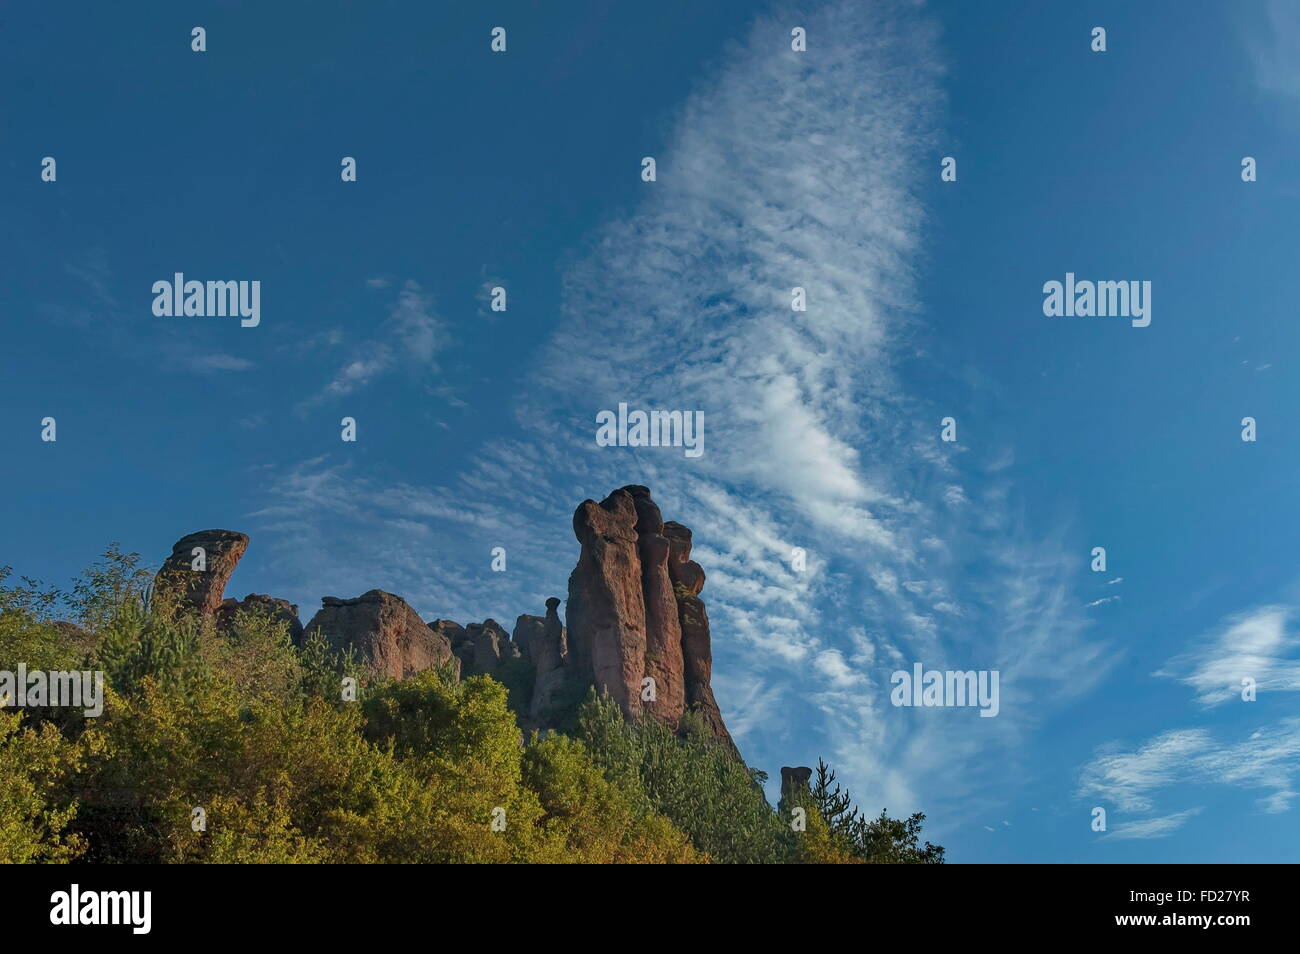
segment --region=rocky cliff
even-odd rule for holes
[[[685,711],[695,712],[718,739],[735,751],[711,688],[711,635],[703,601],[698,596],[704,585],[704,570],[691,559],[691,531],[678,523],[664,521],[646,486],[631,485],[615,491],[599,503],[585,500],[574,514],[574,530],[581,547],[579,560],[569,579],[568,624],[570,657],[576,675],[607,691],[631,718],[645,714],[676,728]]]
[[[560,599],[547,599],[545,616],[519,615],[511,634],[493,619],[464,626],[444,618],[425,623],[401,597],[375,589],[350,600],[324,596],[321,608],[304,628],[293,603],[267,595],[251,594],[242,601],[224,598],[224,588],[250,541],[245,534],[215,529],[187,535],[177,542],[155,581],[155,591],[227,628],[240,610],[261,612],[285,623],[297,644],[319,631],[334,649],[354,648],[357,659],[381,676],[400,679],[434,666],[449,666],[461,679],[486,674],[506,683],[522,725],[538,729],[563,725],[590,685],[609,694],[629,718],[650,717],[678,730],[686,713],[693,713],[721,743],[739,758],[711,689],[712,662],[710,625],[701,594],[705,571],[691,559],[691,530],[663,518],[647,487],[631,485],[615,491],[599,503],[583,500],[572,518],[580,554],[569,580],[566,627],[559,617]]]

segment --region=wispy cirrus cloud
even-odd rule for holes
[[[1295,795],[1296,775],[1300,770],[1300,718],[1288,718],[1237,739],[1221,739],[1208,729],[1178,729],[1160,733],[1135,748],[1124,748],[1115,742],[1101,748],[1080,773],[1079,797],[1101,799],[1130,813],[1144,813],[1156,810],[1155,796],[1182,784],[1224,785],[1262,792],[1257,799],[1258,810],[1274,813],[1288,810]]]
[[[981,456],[937,441],[939,413],[903,388],[895,369],[898,350],[921,330],[914,264],[924,241],[925,211],[916,191],[929,161],[943,71],[933,23],[912,4],[835,3],[758,19],[685,103],[659,153],[659,174],[636,207],[598,232],[565,268],[560,321],[519,390],[516,429],[485,440],[436,486],[321,460],[298,466],[274,488],[260,518],[301,540],[305,522],[321,534],[295,586],[371,573],[364,588],[389,580],[427,615],[537,612],[545,596],[562,594],[577,552],[569,521],[576,502],[632,482],[650,485],[666,516],[692,526],[715,636],[715,687],[725,716],[750,761],[768,768],[825,754],[864,805],[909,810],[940,803],[952,823],[980,809],[971,793],[1004,788],[1010,750],[1052,706],[1087,690],[1107,669],[1069,582],[1078,565],[1063,543],[1029,534],[1010,512],[1012,457],[1005,447]],[[998,719],[967,718],[974,711],[894,709],[888,702],[889,672],[918,660],[929,666],[1002,670],[1003,706]],[[594,415],[622,401],[632,406],[703,410],[707,452],[694,461],[669,448],[597,448]],[[338,390],[383,373],[392,359],[381,349],[353,374],[341,368]],[[789,50],[789,28],[796,21],[815,39],[805,55]],[[510,572],[488,573],[489,546],[507,546]],[[807,291],[808,311],[790,309],[795,286]],[[806,551],[807,569],[794,569],[794,548]]]
[[[378,379],[403,366],[410,368],[422,376],[437,372],[436,356],[446,345],[448,338],[446,323],[435,311],[432,298],[417,281],[407,279],[403,284],[385,319],[371,338],[351,347],[347,356],[323,390],[299,406],[309,407],[327,399],[348,396],[369,386]],[[388,279],[372,279],[366,281],[368,287],[382,291],[389,288]],[[335,334],[330,343],[339,344],[343,339]]]
[[[92,246],[69,258],[62,267],[89,304],[67,300],[46,302],[42,308],[54,323],[74,328],[83,339],[92,339],[102,348],[131,359],[178,372],[193,372],[206,375],[254,370],[258,365],[249,358],[212,348],[212,339],[195,333],[202,325],[172,320],[158,320],[148,308],[152,296],[141,293],[135,305],[125,304],[119,294],[118,280],[110,261],[108,250],[100,246]],[[141,336],[130,333],[142,315],[151,322],[147,345],[143,348]]]
[[[193,370],[201,372],[239,371],[252,370],[256,365],[250,360],[232,355],[219,353],[208,353],[192,354],[185,359],[188,366]]]
[[[1143,839],[1151,839],[1167,837],[1181,828],[1188,820],[1201,812],[1202,807],[1196,807],[1168,815],[1121,823],[1106,833],[1103,838],[1122,840]]]
[[[1193,761],[1216,748],[1211,736],[1204,728],[1163,732],[1134,750],[1124,750],[1115,743],[1102,747],[1083,773],[1079,787],[1080,797],[1094,796],[1105,799],[1127,812],[1147,812],[1155,808],[1150,794],[1186,778]]]
[[[1240,25],[1247,52],[1250,57],[1256,83],[1265,92],[1300,101],[1300,63],[1294,53],[1300,42],[1300,7],[1286,0],[1266,0],[1262,4],[1243,7],[1240,15]]]
[[[1115,741],[1100,747],[1079,772],[1078,797],[1102,800],[1128,813],[1141,814],[1157,810],[1156,799],[1186,785],[1219,785],[1260,792],[1256,801],[1257,809],[1268,814],[1288,811],[1296,795],[1296,777],[1300,770],[1300,718],[1288,718],[1264,725],[1237,739],[1205,727],[1166,730],[1133,747]],[[1300,687],[1300,661],[1294,655],[1300,641],[1292,629],[1297,607],[1276,602],[1233,614],[1195,641],[1192,648],[1172,659],[1152,675],[1176,680],[1196,691],[1195,701],[1202,710],[1216,709],[1231,701],[1243,703],[1244,680],[1250,680],[1256,693],[1297,691]],[[1190,813],[1136,820],[1125,827],[1150,834],[1115,837],[1160,837],[1180,826]],[[1164,826],[1169,819],[1177,819],[1177,825]]]
[[[1202,637],[1198,647],[1171,660],[1154,675],[1175,679],[1195,689],[1198,703],[1207,707],[1213,707],[1241,697],[1244,679],[1252,680],[1258,691],[1300,691],[1300,634],[1294,630],[1295,607],[1284,605],[1266,605],[1229,617],[1213,632]]]

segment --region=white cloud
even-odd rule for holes
[[[1300,98],[1300,62],[1295,55],[1295,50],[1300,47],[1300,7],[1290,0],[1266,0],[1262,5],[1252,5],[1242,8],[1246,13],[1242,23],[1245,45],[1253,66],[1257,85],[1266,92],[1285,97]]]
[[[1214,748],[1209,732],[1203,728],[1163,732],[1134,751],[1123,751],[1113,744],[1102,748],[1083,772],[1079,788],[1079,796],[1102,798],[1129,812],[1147,812],[1154,807],[1150,797],[1151,793],[1185,779],[1195,760]]]
[[[1154,812],[1156,796],[1180,785],[1219,785],[1264,792],[1255,800],[1260,811],[1272,814],[1288,811],[1296,795],[1296,776],[1300,771],[1300,717],[1289,717],[1253,730],[1246,738],[1232,739],[1218,736],[1209,728],[1170,729],[1132,748],[1113,742],[1099,748],[1079,773],[1078,796],[1108,801],[1124,811],[1139,813]],[[1255,679],[1259,693],[1300,690],[1300,662],[1293,656],[1298,640],[1291,627],[1297,608],[1282,604],[1268,604],[1229,616],[1210,632],[1197,639],[1194,648],[1174,658],[1152,675],[1175,679],[1196,691],[1196,701],[1204,710],[1232,702],[1253,708],[1258,703],[1241,700],[1243,676]],[[1187,813],[1138,821],[1114,837],[1160,837],[1180,826]]]
[[[309,463],[276,487],[262,519],[294,532],[288,547],[311,546],[312,564],[300,582],[347,578],[358,593],[382,576],[431,615],[537,612],[542,599],[563,589],[578,550],[569,526],[573,506],[630,482],[650,485],[665,515],[693,527],[714,636],[715,688],[730,727],[752,764],[767,768],[828,758],[866,809],[921,810],[955,828],[982,807],[972,792],[1004,798],[1007,773],[1023,772],[1010,750],[1052,707],[1086,691],[1106,670],[1069,583],[1077,565],[1069,548],[1028,532],[1009,517],[1013,452],[1001,447],[970,475],[938,440],[935,411],[904,392],[894,372],[895,350],[917,331],[912,263],[924,240],[919,164],[929,160],[941,70],[932,24],[909,5],[844,2],[803,17],[818,50],[803,56],[789,51],[787,18],[759,19],[686,103],[659,149],[659,181],[642,187],[640,205],[599,232],[564,274],[561,321],[518,390],[520,439],[488,439],[436,485]],[[919,714],[888,705],[888,673],[904,661],[1002,671],[1002,710],[995,720],[946,709]],[[706,415],[706,453],[696,461],[659,449],[595,448],[594,415],[623,401],[641,408],[701,409]],[[335,378],[343,394],[387,372],[395,356],[383,348],[359,353]],[[489,575],[485,554],[497,542],[509,549],[510,573]],[[808,550],[808,572],[793,573],[788,559],[795,545]],[[808,289],[808,312],[790,311],[790,288]],[[391,516],[431,528],[417,535]],[[363,517],[383,513],[382,529]]]
[[[434,311],[432,299],[417,282],[407,279],[375,337],[354,347],[352,356],[342,364],[322,393],[305,403],[311,405],[326,397],[342,397],[356,392],[404,364],[422,375],[438,371],[434,356],[445,346],[447,337],[445,323]],[[367,283],[382,289],[387,285],[375,285],[372,278]]]
[[[1216,630],[1202,637],[1198,647],[1171,660],[1154,675],[1175,679],[1197,690],[1197,702],[1210,708],[1241,698],[1243,678],[1253,679],[1259,692],[1300,690],[1300,660],[1295,654],[1300,645],[1300,636],[1291,628],[1296,612],[1294,606],[1266,605],[1234,615],[1223,621]]]
[[[1188,820],[1201,812],[1202,808],[1198,807],[1160,817],[1143,819],[1120,823],[1102,837],[1110,839],[1151,839],[1167,837],[1183,826]]]
[[[1129,751],[1114,743],[1102,747],[1080,773],[1078,796],[1105,800],[1128,812],[1140,813],[1155,810],[1154,795],[1176,785],[1213,784],[1266,791],[1259,801],[1264,812],[1286,811],[1294,795],[1295,777],[1300,768],[1300,718],[1287,718],[1236,741],[1218,739],[1207,728],[1168,730]]]
[[[1279,814],[1289,810],[1292,802],[1300,793],[1289,790],[1279,790],[1259,800],[1258,805],[1261,811],[1270,814]]]
[[[815,665],[817,669],[829,682],[833,688],[839,689],[862,685],[863,678],[848,664],[840,650],[836,649],[827,649],[819,652],[815,658]]]

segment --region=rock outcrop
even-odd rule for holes
[[[704,570],[691,559],[691,530],[675,522],[664,522],[646,486],[632,485],[613,492],[603,502],[583,501],[574,515],[574,530],[582,550],[569,582],[568,625],[569,662],[574,674],[607,691],[629,717],[648,715],[675,727],[686,710],[697,714],[716,738],[737,754],[711,689],[711,638],[707,613],[699,594],[704,584]]]
[[[607,692],[629,717],[639,716],[647,646],[644,596],[636,530],[637,514],[633,496],[620,489],[598,504],[590,499],[579,505],[573,519],[574,532],[581,546],[578,564],[570,575],[567,614],[569,647],[576,673]]]
[[[810,793],[809,782],[813,770],[807,766],[795,767],[782,766],[780,770],[781,776],[781,802],[786,803],[792,800],[796,795]]]
[[[305,630],[299,618],[299,607],[286,600],[262,594],[249,594],[242,601],[231,598],[224,599],[215,614],[219,626],[226,628],[233,624],[237,612],[248,611],[269,617],[286,625],[293,644],[300,645]]]
[[[451,642],[452,650],[461,663],[461,675],[466,678],[476,675],[492,675],[496,673],[503,661],[520,657],[520,652],[504,629],[494,620],[490,618],[481,623],[472,623],[457,632]]]
[[[193,608],[227,628],[240,610],[254,610],[285,622],[297,644],[319,631],[334,650],[355,649],[358,659],[378,675],[398,679],[450,662],[458,678],[489,674],[506,683],[521,724],[538,729],[568,724],[588,685],[609,693],[629,719],[646,715],[678,730],[685,713],[692,713],[739,759],[711,689],[712,659],[709,619],[701,596],[706,574],[691,558],[692,532],[677,522],[665,522],[647,487],[631,485],[615,491],[599,503],[587,499],[576,510],[572,524],[581,552],[569,579],[567,630],[559,615],[559,598],[547,599],[545,616],[519,615],[511,635],[492,619],[466,626],[442,618],[426,624],[400,596],[374,589],[355,599],[323,598],[321,608],[304,628],[294,604],[267,595],[251,594],[243,600],[223,599],[224,588],[249,543],[246,534],[214,529],[190,534],[178,541],[157,577],[155,590],[183,608]],[[202,569],[192,568],[201,547]]]
[[[637,514],[636,532],[641,563],[641,584],[645,603],[646,637],[645,676],[654,680],[655,700],[644,704],[654,718],[676,727],[686,707],[682,633],[678,606],[669,567],[670,543],[662,531],[665,527],[658,506],[651,500],[649,488],[632,486],[624,489],[632,495]]]
[[[249,537],[242,533],[225,530],[205,530],[186,535],[174,544],[172,552],[155,578],[155,596],[182,609],[193,609],[205,616],[214,616],[223,601],[224,588],[248,545]]]
[[[539,725],[547,725],[561,701],[567,675],[567,633],[558,616],[559,599],[552,597],[546,601],[546,617],[523,615],[518,617],[512,639],[533,666],[535,675],[529,713],[532,721]]]
[[[453,654],[451,643],[447,636],[430,628],[402,598],[380,590],[372,590],[355,599],[323,598],[321,608],[305,628],[304,639],[319,630],[333,649],[342,650],[350,646],[355,647],[358,659],[379,675],[399,679],[406,678],[418,672],[456,660],[456,670],[461,664]]]
[[[465,628],[450,620],[438,619],[426,623],[435,633],[444,636],[453,647],[465,639]]]

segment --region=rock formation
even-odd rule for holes
[[[435,633],[443,635],[453,647],[465,639],[465,629],[457,623],[450,620],[438,619],[426,623]]]
[[[355,649],[358,659],[380,676],[402,679],[429,668],[451,663],[458,678],[487,674],[506,682],[516,714],[527,727],[552,728],[566,723],[589,685],[608,692],[629,718],[649,716],[677,730],[685,713],[692,713],[739,759],[711,689],[712,661],[709,619],[700,595],[706,578],[703,569],[691,559],[692,532],[681,524],[664,521],[646,486],[631,485],[615,491],[599,503],[586,499],[576,510],[572,523],[581,551],[570,577],[566,627],[558,615],[559,599],[547,599],[545,616],[519,615],[512,635],[492,619],[466,626],[440,618],[426,624],[401,597],[374,589],[355,599],[323,598],[321,608],[304,629],[293,603],[254,593],[242,600],[222,599],[225,585],[249,542],[245,534],[215,529],[191,534],[178,541],[157,577],[156,590],[228,627],[240,610],[255,610],[285,622],[297,644],[319,630],[334,650]],[[203,548],[204,570],[191,569],[195,548]]]
[[[455,660],[449,638],[426,625],[409,605],[398,596],[378,590],[372,590],[355,599],[322,598],[322,606],[305,629],[304,638],[319,630],[333,649],[342,650],[349,646],[355,647],[358,659],[380,675],[398,679],[406,678],[420,671]]]
[[[646,714],[675,727],[684,711],[696,712],[715,737],[736,752],[711,689],[711,639],[707,614],[699,594],[705,582],[703,569],[691,559],[691,531],[678,523],[664,522],[646,487],[633,485],[615,491],[602,502],[584,501],[574,515],[574,530],[582,550],[569,582],[568,629],[570,664],[575,675],[608,692],[630,718]]]
[[[570,575],[567,614],[569,649],[576,673],[607,692],[629,717],[639,716],[647,649],[644,599],[636,530],[637,514],[633,496],[622,489],[611,494],[599,504],[589,499],[579,505],[573,519],[574,532],[581,546],[578,564]]]
[[[225,586],[248,545],[249,539],[246,534],[225,530],[205,530],[186,535],[174,544],[172,552],[155,578],[155,595],[183,609],[191,608],[206,616],[213,616],[222,603]]]
[[[249,611],[270,617],[274,620],[285,623],[288,629],[291,640],[296,646],[302,642],[304,628],[299,618],[299,607],[286,600],[262,594],[249,594],[242,602],[233,598],[225,598],[217,609],[216,616],[219,627],[226,628],[231,625],[239,611]]]
[[[669,569],[670,542],[662,532],[665,527],[658,506],[651,500],[649,488],[632,486],[624,489],[632,495],[637,514],[636,532],[641,563],[641,582],[645,602],[646,628],[645,676],[654,680],[655,700],[645,705],[656,719],[673,726],[677,725],[686,707],[682,634],[679,610]]]
[[[504,660],[519,658],[520,652],[504,629],[490,617],[481,624],[473,623],[464,628],[456,627],[459,631],[451,642],[452,650],[461,663],[461,675],[465,678],[476,675],[491,675],[496,673]]]
[[[808,767],[792,767],[784,766],[780,768],[781,778],[781,801],[785,803],[790,801],[794,796],[801,793],[805,794],[809,793],[809,781],[813,770]]]
[[[687,707],[701,718],[713,734],[739,755],[726,728],[711,687],[712,665],[710,625],[705,605],[699,596],[705,582],[705,574],[701,566],[690,558],[692,546],[692,531],[677,522],[664,523],[664,533],[670,544],[669,572],[679,613],[681,631],[685,696]]]
[[[535,676],[529,711],[532,722],[545,726],[560,702],[567,675],[567,633],[558,616],[559,599],[552,597],[546,601],[546,617],[520,615],[516,621],[513,640],[534,668]]]

